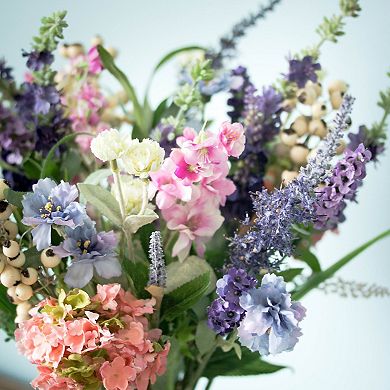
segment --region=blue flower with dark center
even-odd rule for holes
[[[77,187],[68,183],[62,182],[58,185],[51,179],[47,178],[45,179],[40,179],[37,184],[33,185],[33,192],[25,195],[22,202],[23,208],[23,217],[22,221],[25,225],[35,227],[32,229],[33,241],[39,251],[51,246],[51,225],[66,226],[72,229],[84,224],[85,208],[75,201],[78,196],[78,192]]]
[[[266,274],[262,280],[261,286],[243,293],[240,299],[240,306],[247,312],[238,329],[239,340],[242,345],[247,347],[252,351],[257,351],[262,355],[276,354],[286,351],[291,351],[298,341],[298,337],[302,335],[299,323],[305,316],[306,309],[298,302],[292,302],[290,294],[286,291],[286,284],[282,277],[278,277],[274,274]]]
[[[64,280],[67,285],[73,288],[83,288],[92,278],[95,273],[102,278],[107,279],[120,276],[122,272],[120,263],[117,258],[117,254],[115,250],[117,245],[117,237],[113,231],[96,233],[95,223],[85,216],[83,224],[73,229],[66,227],[65,232],[67,237],[60,246],[52,248],[58,256],[63,257],[71,256],[73,259],[71,265],[69,266]]]

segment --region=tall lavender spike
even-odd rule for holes
[[[324,180],[332,174],[332,171],[330,170],[332,158],[335,156],[337,147],[338,147],[344,131],[350,126],[351,121],[350,116],[355,99],[349,95],[345,95],[343,102],[339,111],[338,111],[334,120],[333,127],[329,132],[326,138],[320,145],[316,155],[308,161],[308,164],[300,169],[300,173],[297,179],[299,181],[303,181],[314,189],[320,185]]]
[[[161,234],[158,230],[151,233],[149,244],[149,256],[150,262],[149,273],[149,277],[148,286],[153,286],[151,285],[162,287],[162,288],[166,287],[166,269],[164,259],[164,255],[162,247],[162,241]]]

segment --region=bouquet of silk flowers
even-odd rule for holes
[[[216,376],[269,374],[285,368],[268,361],[269,356],[293,350],[302,335],[306,311],[301,299],[313,289],[329,284],[337,271],[371,245],[390,234],[388,229],[324,270],[316,256],[314,246],[326,234],[332,234],[345,219],[343,210],[356,199],[368,165],[379,160],[384,149],[388,116],[390,112],[390,88],[380,93],[379,103],[384,116],[372,125],[355,126],[351,120],[354,98],[348,92],[348,82],[336,79],[326,82],[320,58],[322,45],[340,40],[345,22],[360,15],[359,0],[341,0],[337,14],[325,18],[318,28],[316,44],[288,57],[278,80],[258,88],[243,65],[232,67],[238,41],[244,38],[249,28],[269,14],[281,0],[272,0],[235,25],[216,48],[183,47],[167,54],[156,66],[142,101],[124,72],[114,63],[118,51],[105,45],[101,37],[93,38],[90,46],[62,42],[67,12],[58,12],[44,18],[29,50],[23,52],[28,70],[22,83],[16,82],[6,61],[0,60],[0,148],[1,152],[0,211],[0,326],[17,344],[19,350],[39,371],[31,384],[34,389],[194,390],[200,378],[208,378],[208,389]],[[153,77],[166,63],[181,56],[176,92],[152,108],[147,93],[153,86]],[[220,124],[205,116],[207,106],[217,94],[228,94],[226,120]],[[101,74],[110,74],[118,83],[118,92],[108,94],[101,83]],[[54,70],[53,63],[55,54],[63,57],[63,68]]]

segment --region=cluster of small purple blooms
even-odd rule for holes
[[[240,305],[239,300],[242,293],[256,287],[257,283],[256,279],[250,276],[242,269],[231,267],[223,277],[217,281],[216,288],[218,298],[214,300],[208,310],[208,321],[209,327],[215,331],[219,335],[225,335],[231,332],[239,325],[245,314],[245,310]]]
[[[289,82],[296,83],[299,88],[303,88],[308,81],[317,82],[318,77],[317,72],[322,69],[319,63],[314,62],[313,57],[309,56],[305,56],[300,60],[295,58],[289,59],[289,69],[288,74],[284,76]]]
[[[151,286],[166,287],[166,269],[165,265],[164,256],[161,233],[159,231],[155,231],[150,234],[149,249],[149,258],[150,260],[148,285]]]
[[[345,220],[343,212],[346,206],[346,201],[355,201],[358,188],[362,185],[362,181],[366,175],[366,164],[371,160],[372,154],[362,143],[354,151],[347,149],[344,154],[344,158],[337,163],[333,171],[333,175],[326,181],[325,185],[319,188],[316,192],[317,196],[317,200],[315,204],[315,208],[317,219],[315,225],[316,229],[323,230],[332,229],[336,228],[339,223]]]

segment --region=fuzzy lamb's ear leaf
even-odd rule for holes
[[[212,379],[218,376],[240,376],[251,375],[268,374],[276,372],[286,367],[266,362],[261,359],[258,353],[249,351],[247,348],[243,347],[241,359],[239,360],[233,347],[229,352],[224,352],[220,349],[216,350],[206,367],[203,376]]]
[[[183,313],[194,305],[207,291],[210,284],[210,272],[206,272],[177,288],[164,296],[161,312],[162,312],[162,320],[166,320],[170,321]]]
[[[121,226],[122,220],[118,202],[110,192],[97,185],[81,183],[78,186],[80,193],[84,196],[86,200],[94,206],[115,225]]]
[[[209,328],[207,324],[207,321],[204,320],[199,322],[196,329],[195,338],[195,343],[201,355],[203,356],[213,348],[215,344],[216,335],[214,331]]]
[[[148,209],[146,209],[144,213],[145,214],[140,215],[136,214],[137,215],[131,215],[127,216],[124,222],[123,229],[133,234],[137,232],[141,227],[151,223],[155,220],[158,219],[158,215],[152,210]]]

